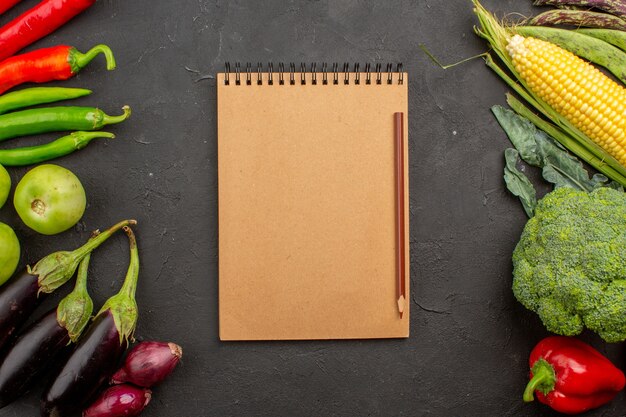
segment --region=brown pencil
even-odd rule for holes
[[[396,291],[398,311],[402,319],[406,303],[405,255],[405,214],[404,210],[405,206],[404,193],[405,189],[404,180],[404,124],[402,112],[395,112],[394,117],[395,164],[396,218]]]

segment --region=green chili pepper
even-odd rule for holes
[[[0,115],[16,109],[24,108],[40,104],[48,103],[77,98],[91,94],[92,90],[77,88],[43,87],[34,87],[8,93],[0,96]]]
[[[130,115],[130,107],[124,106],[122,115],[116,116],[109,116],[97,108],[85,107],[67,107],[54,107],[31,109],[19,111],[0,116],[0,140],[48,132],[71,130],[83,130],[90,131],[99,129],[106,125],[119,123],[127,119]]]
[[[76,150],[79,150],[85,147],[95,138],[115,138],[114,134],[106,132],[93,132],[77,131],[46,144],[37,146],[0,150],[0,165],[7,166],[19,166],[30,165],[53,159],[70,154]]]

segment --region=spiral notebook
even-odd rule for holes
[[[221,340],[288,340],[311,339],[401,338],[409,336],[409,305],[407,301],[401,318],[398,313],[396,272],[398,251],[403,252],[404,276],[399,275],[409,300],[408,187],[408,151],[403,155],[404,195],[404,247],[397,245],[397,187],[394,178],[394,113],[402,112],[408,125],[408,78],[400,67],[365,66],[362,72],[358,66],[321,65],[299,66],[228,65],[226,71],[217,75],[219,222],[219,323]],[[404,127],[400,142],[408,149],[408,127]]]

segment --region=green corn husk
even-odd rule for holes
[[[474,10],[480,22],[480,26],[474,28],[477,35],[487,40],[493,51],[504,65],[508,73],[493,60],[490,54],[486,54],[486,64],[512,88],[522,98],[544,116],[547,121],[537,116],[533,117],[533,112],[524,106],[515,104],[514,110],[523,116],[528,118],[538,127],[558,140],[561,144],[604,175],[626,187],[626,168],[599,146],[548,105],[530,89],[516,71],[512,61],[506,50],[507,45],[510,39],[515,33],[514,28],[506,27],[499,23],[495,17],[480,4],[479,0],[473,0]]]

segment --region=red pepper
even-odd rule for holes
[[[77,15],[95,3],[95,0],[43,0],[38,4],[13,20],[0,29],[0,60],[4,60],[25,47],[51,33]]]
[[[64,80],[70,78],[78,72],[99,54],[103,53],[107,61],[107,70],[115,69],[115,62],[112,52],[107,45],[97,45],[85,54],[81,53],[71,46],[59,46],[41,49],[12,57],[0,63],[0,94],[17,85],[27,82],[41,83],[53,80]]]
[[[533,393],[536,392],[538,400],[559,412],[567,414],[578,414],[603,405],[612,400],[624,387],[626,383],[626,379],[623,372],[614,366],[606,357],[589,345],[575,338],[559,336],[551,336],[540,341],[530,354],[529,362],[531,369],[531,379],[527,386],[523,397],[525,402],[533,402]]]
[[[4,13],[5,12],[21,1],[22,0],[0,0],[0,14]]]

